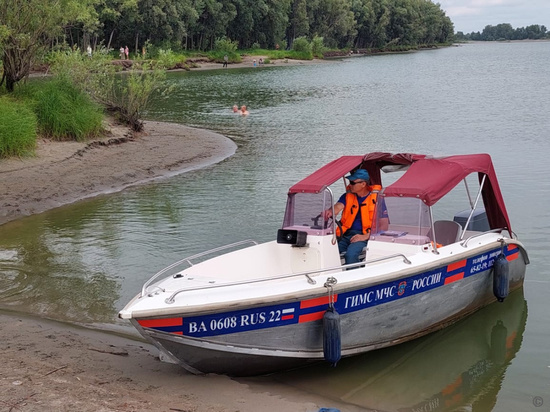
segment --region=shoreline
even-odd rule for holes
[[[0,165],[0,225],[19,218],[39,213],[99,195],[117,192],[131,186],[205,167],[219,162],[234,154],[237,147],[233,141],[226,137],[210,131],[173,123],[147,121],[143,132],[134,137],[126,126],[119,125],[111,119],[106,119],[106,136],[87,142],[56,142],[40,138],[37,143],[36,155],[32,157],[2,159]]]

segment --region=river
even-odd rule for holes
[[[341,362],[334,371],[323,366],[248,381],[260,386],[279,383],[307,393],[318,393],[337,403],[342,410],[432,411],[439,410],[510,411],[529,410],[542,399],[538,411],[550,411],[550,320],[548,316],[549,268],[542,262],[548,248],[550,187],[546,157],[550,152],[550,82],[550,42],[478,43],[421,52],[349,58],[315,65],[286,66],[283,62],[256,68],[172,73],[167,78],[171,93],[155,97],[148,119],[177,122],[221,132],[239,145],[235,155],[216,165],[4,224],[0,241],[0,307],[103,328],[130,331],[130,326],[115,316],[152,273],[174,261],[197,252],[247,238],[263,241],[272,240],[282,222],[288,187],[327,162],[343,154],[362,154],[373,151],[430,153],[436,155],[486,152],[491,153],[514,230],[531,255],[524,288],[501,304],[493,304],[456,325],[422,339]],[[247,104],[251,115],[244,117],[231,113],[231,106]]]

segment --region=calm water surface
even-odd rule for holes
[[[323,366],[247,381],[259,386],[280,384],[297,388],[306,400],[311,392],[327,397],[327,403],[346,411],[377,410],[421,411],[444,410],[505,411],[550,411],[550,320],[548,316],[550,284],[546,250],[550,249],[548,207],[550,200],[550,180],[548,176],[550,84],[550,42],[532,43],[475,44],[417,53],[354,58],[315,65],[287,67],[282,62],[273,67],[170,74],[167,81],[174,89],[168,96],[157,96],[147,118],[212,129],[232,138],[238,145],[237,153],[220,164],[12,222],[0,227],[0,307],[98,327],[131,330],[128,324],[115,319],[117,313],[155,271],[184,256],[246,238],[262,241],[272,240],[282,221],[288,187],[325,163],[341,155],[381,151],[416,152],[439,155],[484,152],[492,155],[515,232],[527,247],[531,260],[524,288],[502,304],[494,304],[454,326],[415,341],[341,362],[335,370]],[[252,113],[247,117],[235,116],[230,109],[233,104],[246,104]],[[544,404],[536,409],[532,401],[538,395]]]

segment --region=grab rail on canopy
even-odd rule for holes
[[[181,264],[186,263],[190,266],[194,266],[191,260],[199,258],[214,253],[227,249],[245,245],[248,244],[256,245],[259,243],[251,239],[241,241],[230,244],[216,248],[187,257],[176,262],[172,264],[158,272],[154,275],[143,285],[140,297],[142,297],[147,293],[147,289],[151,284],[155,280],[170,270],[181,265]]]
[[[173,292],[171,296],[165,299],[165,303],[170,304],[174,303],[176,296],[181,293],[190,291],[208,289],[247,284],[257,283],[294,277],[305,276],[310,284],[316,284],[316,282],[310,275],[333,271],[344,271],[348,269],[364,266],[373,263],[375,263],[400,257],[405,264],[413,264],[404,254],[399,253],[363,262],[355,263],[351,264],[301,272],[281,275],[273,277],[238,281],[220,284],[216,285],[212,284],[199,286],[190,288],[183,288]]]

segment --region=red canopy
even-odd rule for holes
[[[359,155],[360,156],[343,156],[329,163],[294,185],[289,189],[289,193],[318,193],[320,192],[333,183],[361,164],[363,160],[363,156]]]
[[[411,197],[419,198],[430,207],[450,191],[468,175],[477,172],[479,181],[486,175],[486,179],[482,192],[483,199],[489,223],[491,228],[507,228],[511,231],[510,223],[491,159],[488,154],[459,155],[439,158],[428,157],[420,154],[401,153],[397,154],[377,152],[359,156],[345,156],[331,162],[296,184],[290,188],[289,193],[318,193],[343,176],[357,168],[364,168],[370,173],[372,184],[381,184],[380,170],[384,167],[408,167],[407,172],[397,181],[383,189],[383,196]]]

